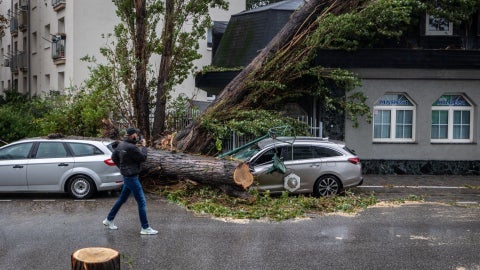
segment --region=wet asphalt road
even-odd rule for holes
[[[161,232],[156,236],[141,236],[136,206],[133,198],[121,209],[115,221],[120,229],[116,231],[108,231],[101,222],[117,197],[103,194],[90,201],[75,201],[63,195],[0,195],[0,270],[19,269],[70,269],[70,256],[75,250],[86,247],[110,247],[122,253],[121,262],[122,269],[438,269],[480,269],[480,206],[473,204],[459,206],[455,204],[434,202],[406,204],[402,206],[384,206],[368,208],[355,216],[334,215],[320,216],[302,220],[273,223],[252,221],[245,223],[227,222],[196,215],[157,197],[148,196],[148,213],[151,226]],[[382,195],[377,191],[379,196],[388,196],[388,192]]]

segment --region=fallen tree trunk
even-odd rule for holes
[[[223,159],[217,159],[212,157],[159,150],[149,149],[147,160],[142,165],[142,171],[140,176],[143,181],[150,181],[154,184],[170,184],[174,181],[189,179],[204,184],[220,187],[228,193],[237,196],[243,197],[247,196],[244,191],[253,183],[253,175],[250,173],[248,165],[242,162]]]
[[[177,149],[185,152],[196,153],[208,153],[212,151],[214,144],[214,136],[211,131],[201,125],[204,118],[212,118],[219,122],[227,122],[235,114],[231,112],[244,110],[269,109],[265,107],[266,101],[275,97],[279,100],[278,96],[283,92],[287,93],[292,90],[286,86],[285,91],[271,87],[252,86],[252,82],[267,82],[285,85],[292,83],[297,90],[299,86],[297,82],[303,81],[297,66],[291,63],[308,61],[314,56],[315,47],[308,45],[307,38],[318,26],[318,18],[330,14],[341,14],[355,9],[362,5],[365,0],[312,0],[306,2],[300,9],[294,12],[286,24],[267,45],[222,91],[219,95],[193,123],[177,134],[174,140]],[[325,77],[329,76],[330,72],[326,71]]]
[[[326,1],[318,0],[313,0],[308,2],[299,10],[293,14],[290,20],[259,54],[254,58],[250,64],[246,67],[227,85],[216,99],[207,108],[196,121],[175,136],[175,146],[182,151],[194,153],[207,153],[212,143],[213,138],[212,134],[201,126],[201,117],[207,115],[214,115],[236,109],[239,104],[245,101],[245,97],[253,90],[248,88],[248,82],[256,79],[263,73],[263,69],[270,58],[281,48],[290,42],[295,34],[315,20],[319,12],[328,4],[330,4],[331,0]]]

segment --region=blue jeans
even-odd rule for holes
[[[124,182],[122,190],[120,195],[116,202],[110,211],[107,217],[108,221],[113,221],[117,213],[120,209],[123,204],[127,201],[132,192],[137,203],[139,216],[142,228],[147,229],[149,226],[146,213],[146,199],[144,194],[143,189],[141,184],[137,174],[137,176],[128,176],[130,177],[124,176],[123,178]]]

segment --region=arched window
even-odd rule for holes
[[[415,135],[415,106],[405,94],[386,94],[379,99],[374,105],[373,122],[373,141],[380,142],[411,142],[415,140],[414,133]]]
[[[451,94],[449,95],[443,95],[432,104],[432,115],[431,138],[431,142],[467,142],[465,143],[472,142],[473,134],[473,107],[469,101],[462,95],[456,94]]]

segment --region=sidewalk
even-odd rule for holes
[[[370,175],[366,174],[368,175],[364,175],[364,181],[362,186],[385,186],[389,187],[393,186],[397,186],[422,187],[441,187],[445,188],[452,187],[462,188],[469,187],[475,187],[480,188],[480,176],[473,176],[451,175]]]
[[[428,201],[440,201],[450,203],[452,202],[458,205],[480,205],[480,176],[443,175],[364,175],[364,180],[363,185],[353,188],[361,193],[367,194],[374,193],[377,198],[381,200],[387,200],[407,197],[412,195],[421,197]]]

